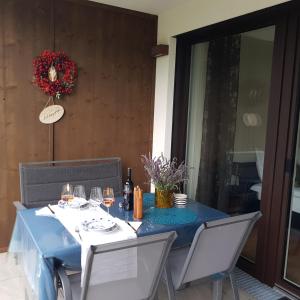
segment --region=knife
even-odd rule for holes
[[[55,213],[53,209],[51,207],[49,203],[47,206],[51,212],[51,213],[55,215]]]
[[[126,222],[127,224],[128,225],[133,229],[136,234],[137,234],[137,230],[128,222]]]

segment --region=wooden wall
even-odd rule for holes
[[[156,44],[157,17],[85,1],[57,0],[0,0],[0,249],[5,250],[8,244],[15,216],[15,211],[11,202],[19,199],[18,162],[121,156],[124,170],[129,166],[133,167],[134,183],[142,184],[146,181],[140,161],[140,155],[151,152],[154,92],[155,60],[150,57],[151,47]],[[64,50],[79,66],[79,78],[75,93],[61,100],[61,104],[65,109],[65,117],[53,126],[44,125],[38,122],[38,116],[48,99],[38,88],[32,85],[32,59],[45,49]]]

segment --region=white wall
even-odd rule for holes
[[[156,156],[163,152],[166,156],[170,156],[171,142],[172,120],[173,97],[176,45],[176,40],[172,37],[181,33],[196,29],[228,19],[271,6],[285,2],[288,0],[188,0],[181,4],[159,15],[158,22],[158,43],[162,43],[169,44],[169,55],[157,59],[156,72],[155,104],[154,113],[153,148],[153,155]]]
[[[188,147],[186,147],[187,152],[186,161],[187,165],[192,168],[189,173],[189,179],[186,185],[186,192],[190,199],[196,199],[196,192],[198,184],[198,178],[201,155],[198,155],[201,153],[202,131],[205,96],[206,76],[206,70],[208,54],[208,49],[209,43],[199,43],[192,48],[191,58],[192,62],[191,69],[191,79],[190,88],[189,109],[187,131],[187,143]]]

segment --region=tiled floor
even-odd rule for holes
[[[24,281],[21,270],[15,263],[13,258],[5,253],[1,253],[0,256],[0,300],[25,300],[25,288]]]
[[[178,292],[177,291],[176,298],[178,300],[207,300],[212,299],[212,294],[211,283],[206,281],[199,281],[194,283],[189,287],[185,289]],[[223,300],[228,300],[233,299],[230,287],[229,282],[226,282],[224,286],[223,294]],[[168,299],[166,290],[164,284],[161,284],[159,291],[159,300],[166,300]],[[239,291],[240,296],[240,300],[246,300],[255,299],[243,291]]]
[[[0,300],[25,300],[25,285],[22,273],[19,267],[15,263],[13,258],[5,253],[1,253],[0,256]],[[202,282],[196,282],[186,289],[178,292],[177,296],[177,300],[207,300],[211,299],[211,287],[209,282]],[[224,288],[224,295],[223,299],[226,300],[232,299],[231,290],[227,281]],[[163,284],[159,287],[159,300],[167,300],[167,295],[166,290]],[[240,300],[247,300],[254,299],[247,294],[243,291],[240,291]]]

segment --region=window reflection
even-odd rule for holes
[[[232,215],[246,213],[258,210],[260,206],[263,174],[263,168],[268,106],[271,74],[274,33],[274,26],[236,35],[228,36],[204,43],[194,44],[192,51],[187,148],[186,162],[193,168],[190,180],[186,187],[187,192],[191,198],[226,212]],[[254,230],[243,252],[248,259],[255,260],[256,238],[256,230]]]

